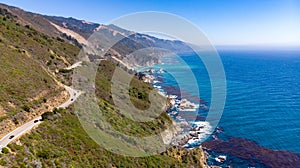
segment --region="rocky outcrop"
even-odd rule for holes
[[[192,163],[189,167],[195,167],[208,168],[212,168],[207,164],[206,160],[208,156],[206,152],[200,147],[192,149],[186,149],[179,147],[172,147],[172,148],[166,151],[165,153],[169,156],[170,156],[176,159],[181,162],[184,162],[188,160]]]
[[[153,75],[148,74],[140,72],[136,74],[137,78],[142,81],[146,83],[148,83],[152,84],[154,82],[154,78],[155,79]]]
[[[186,99],[182,99],[178,105],[179,110],[184,111],[192,111],[199,107],[199,105],[197,105],[191,102]]]

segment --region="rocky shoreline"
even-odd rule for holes
[[[242,138],[231,138],[228,140],[222,140],[218,135],[224,131],[221,127],[217,127],[212,134],[211,139],[202,143],[204,136],[209,135],[212,130],[208,130],[210,124],[205,122],[205,118],[198,115],[196,117],[185,112],[193,111],[198,108],[204,110],[208,110],[208,103],[195,97],[194,102],[200,102],[198,105],[186,99],[181,99],[180,90],[175,90],[178,88],[172,88],[171,86],[164,88],[157,84],[160,82],[155,75],[157,73],[163,73],[163,70],[149,69],[145,71],[137,73],[138,78],[144,82],[152,84],[161,94],[167,98],[168,114],[176,123],[179,129],[175,136],[171,142],[172,145],[190,149],[197,147],[202,150],[203,158],[203,165],[209,167],[219,167],[217,166],[209,166],[217,162],[208,162],[209,158],[212,159],[209,153],[219,153],[219,156],[230,156],[228,160],[225,160],[221,163],[216,165],[222,165],[226,167],[231,167],[232,161],[232,157],[237,157],[245,160],[247,165],[251,167],[259,166],[266,167],[300,167],[300,157],[298,154],[288,151],[279,151],[273,150],[260,146],[255,142]],[[197,122],[188,122],[192,120]]]
[[[208,122],[205,122],[205,118],[198,115],[194,116],[184,114],[184,112],[189,112],[197,110],[198,108],[202,110],[208,110],[208,104],[207,102],[196,97],[195,96],[193,100],[196,102],[201,102],[198,104],[193,103],[185,98],[181,99],[180,91],[177,90],[177,88],[168,87],[167,90],[156,84],[160,82],[155,76],[154,73],[160,74],[165,72],[161,69],[157,70],[152,69],[148,69],[148,70],[137,72],[136,75],[138,79],[153,86],[157,89],[159,93],[167,98],[167,112],[170,117],[174,120],[177,130],[171,135],[174,137],[164,137],[167,139],[172,138],[170,145],[179,147],[183,148],[187,150],[192,150],[196,148],[201,151],[201,159],[200,157],[201,166],[205,168],[221,168],[218,166],[208,165],[207,161],[209,157],[209,153],[202,148],[201,143],[203,141],[209,136],[212,130]],[[171,92],[173,94],[167,94]],[[182,114],[179,113],[182,112]]]
[[[162,89],[157,83],[159,82],[155,75],[155,74],[159,74],[164,73],[163,69],[156,70],[154,69],[150,69],[143,71],[136,74],[139,80],[141,80],[146,83],[149,83],[157,89],[159,93],[167,98],[167,112],[169,116],[173,119],[181,130],[181,133],[178,133],[174,139],[173,139],[171,144],[176,146],[180,146],[186,148],[193,148],[199,146],[202,140],[208,135],[210,130],[210,126],[208,122],[202,121],[197,121],[201,117],[194,116],[194,120],[187,121],[182,113],[191,111],[195,111],[201,106],[207,108],[207,104],[204,100],[201,105],[193,103],[185,98],[181,98],[181,94],[170,94]]]

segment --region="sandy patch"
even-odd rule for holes
[[[0,104],[0,117],[4,117],[7,113]]]
[[[83,44],[87,44],[87,40],[83,37],[77,33],[73,31],[66,28],[64,28],[51,22],[49,23],[51,24],[58,30],[63,33],[67,34],[67,35],[72,37],[78,41],[79,43]]]

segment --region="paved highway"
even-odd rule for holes
[[[40,116],[28,122],[17,128],[3,137],[0,141],[0,149],[1,151],[3,147],[5,147],[11,142],[15,140],[21,136],[25,133],[30,130],[35,126],[39,125],[42,121],[41,122],[42,117]],[[81,92],[71,88],[72,87],[64,86],[67,91],[69,92],[70,96],[70,98],[65,102],[56,108],[65,108],[69,106],[71,104],[80,96]]]
[[[70,98],[64,103],[57,107],[58,108],[65,108],[69,106],[71,104],[80,96],[81,92],[82,91],[79,91],[67,86],[64,86],[67,91],[69,92],[70,96]]]

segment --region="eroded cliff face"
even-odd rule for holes
[[[206,161],[208,156],[209,155],[205,152],[203,150],[201,147],[199,147],[192,149],[186,149],[179,147],[172,147],[172,148],[165,152],[164,154],[175,158],[179,161],[182,162],[186,162],[187,160],[192,161],[190,167],[205,168],[210,168],[212,167],[208,165]]]

